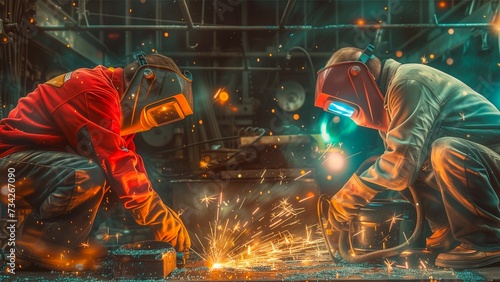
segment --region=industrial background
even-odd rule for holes
[[[275,195],[266,199],[267,204],[281,200],[282,207],[288,205],[282,199],[293,199],[302,206],[291,211],[292,215],[312,224],[317,223],[315,202],[303,200],[323,193],[334,194],[365,159],[380,153],[382,142],[375,131],[358,127],[349,120],[323,111],[313,106],[316,72],[323,67],[335,50],[347,46],[363,48],[370,44],[375,45],[375,53],[380,59],[393,58],[403,63],[420,63],[430,65],[458,77],[499,107],[500,99],[499,0],[321,0],[317,1],[295,0],[34,0],[0,0],[0,118],[6,116],[19,99],[50,78],[80,67],[92,68],[97,65],[121,67],[132,61],[134,52],[160,53],[173,58],[182,70],[188,70],[193,74],[194,114],[183,121],[157,128],[136,137],[137,148],[145,160],[154,187],[167,203],[181,211],[188,226],[198,226],[201,218],[222,217],[220,205],[229,203],[249,213],[256,207],[247,199],[248,207],[236,201],[243,198],[239,191],[254,191],[249,199],[265,194]],[[123,220],[124,214],[117,213],[118,220],[108,225],[106,235],[119,234],[108,230],[131,230],[133,224]],[[216,214],[206,213],[194,205],[209,206],[213,201],[219,204]],[[289,189],[276,195],[271,192],[284,184]],[[302,211],[310,209],[309,217]],[[222,189],[225,194],[226,203],[222,198]]]

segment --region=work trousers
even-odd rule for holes
[[[73,250],[86,241],[93,226],[95,217],[104,194],[105,180],[105,175],[103,171],[97,164],[86,158],[78,155],[63,152],[45,151],[25,151],[12,154],[0,159],[0,167],[1,179],[7,176],[9,171],[13,173],[12,177],[16,196],[16,209],[23,202],[27,203],[32,212],[28,214],[22,224],[18,227],[16,241],[31,240],[22,244],[16,244],[18,252],[22,252],[27,257],[31,256],[30,247],[19,250],[19,246],[46,247],[54,246],[69,250]],[[2,181],[1,186],[6,182]]]
[[[414,185],[420,196],[429,225],[434,231],[442,227],[449,225],[456,240],[469,245],[474,249],[487,251],[500,250],[500,149],[495,150],[465,139],[448,137],[443,137],[433,142],[429,162],[423,166],[423,170]]]

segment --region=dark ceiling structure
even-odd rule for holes
[[[1,115],[5,116],[18,100],[40,83],[56,75],[77,67],[92,67],[100,64],[117,67],[123,66],[132,60],[134,52],[159,53],[172,57],[182,69],[192,71],[196,113],[182,125],[168,126],[143,135],[145,142],[156,149],[174,145],[178,133],[190,133],[186,143],[192,143],[218,140],[241,133],[242,129],[263,128],[272,135],[322,134],[325,129],[337,137],[332,142],[349,139],[352,152],[362,151],[368,154],[379,144],[368,138],[351,138],[349,134],[368,134],[361,128],[352,129],[352,123],[325,114],[313,106],[316,72],[323,67],[335,50],[345,46],[365,47],[370,43],[375,45],[375,54],[382,59],[394,58],[404,63],[426,63],[457,76],[499,106],[499,53],[497,28],[499,0],[322,0],[316,1],[294,0],[75,0],[0,0],[1,38]],[[235,142],[227,141],[217,143],[222,147],[234,148]],[[207,142],[195,149],[211,149],[214,145]]]

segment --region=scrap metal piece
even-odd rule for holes
[[[114,258],[114,278],[125,279],[144,279],[163,278],[169,275],[177,266],[177,258],[175,249],[169,243],[158,241],[141,241],[139,242],[123,245],[112,253]]]

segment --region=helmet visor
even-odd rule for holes
[[[331,65],[319,71],[317,77],[315,96],[315,106],[322,108],[325,111],[334,113],[351,118],[355,123],[361,126],[382,130],[386,130],[387,126],[387,115],[384,106],[384,98],[381,93],[366,65],[361,62],[355,61],[348,61]]]
[[[155,126],[159,126],[181,120],[193,113],[193,100],[191,82],[190,77],[164,66],[146,64],[139,67],[123,97],[121,101],[122,115],[121,134],[122,136],[147,130]]]

